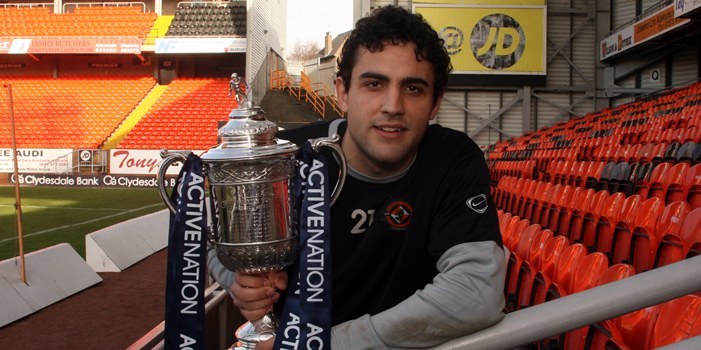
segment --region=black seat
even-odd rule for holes
[[[692,141],[687,141],[689,142],[684,143],[679,149],[677,153],[677,162],[684,162],[693,163],[693,161],[694,151],[697,145],[696,143]]]

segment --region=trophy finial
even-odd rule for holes
[[[229,86],[229,96],[235,95],[234,96],[240,108],[252,108],[252,103],[245,93],[248,92],[248,86],[244,80],[235,72],[231,74]]]

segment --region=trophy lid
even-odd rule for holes
[[[243,92],[241,87],[242,83],[241,78],[233,72],[230,83],[230,94],[235,92],[235,97],[238,103],[238,107],[231,111],[228,122],[218,130],[218,139],[220,144],[207,151],[201,158],[206,161],[229,161],[239,159],[249,159],[293,153],[299,148],[294,144],[288,141],[275,139],[275,135],[278,129],[276,124],[266,119],[264,111],[259,107],[253,105]]]

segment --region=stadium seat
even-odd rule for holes
[[[603,190],[608,190],[608,183],[610,180],[613,174],[613,169],[615,168],[616,164],[615,162],[608,162],[604,167],[597,182],[595,189],[598,191]]]
[[[640,195],[645,199],[652,197],[662,197],[663,190],[666,177],[669,170],[672,166],[672,164],[667,162],[656,165],[652,171],[650,178],[649,183],[643,180],[639,180],[637,185],[635,193]]]
[[[649,260],[650,256],[645,253],[649,251],[650,243],[655,240],[657,224],[660,216],[664,208],[664,202],[659,198],[653,197],[644,201],[639,207],[632,223],[634,228],[629,232],[616,230],[612,239],[612,245],[613,263],[631,263],[637,272],[643,272],[649,269],[651,264]]]
[[[567,212],[569,206],[572,205],[573,200],[578,197],[582,189],[577,187],[573,187],[568,185],[564,185],[563,190],[558,201],[557,199],[550,207],[550,214],[549,212],[547,223],[545,227],[550,229],[558,233],[558,225],[560,217],[560,212]]]
[[[579,264],[580,260],[587,255],[586,247],[579,243],[575,243],[568,246],[563,250],[554,270],[554,274],[545,289],[536,290],[534,296],[535,305],[567,295],[569,291],[573,273],[575,269]]]
[[[610,246],[615,226],[618,222],[619,217],[625,201],[625,196],[619,192],[605,198],[602,209],[598,217],[593,217],[591,221],[588,221],[583,231],[582,242],[587,247],[589,252],[599,251],[610,255]]]
[[[684,249],[681,236],[681,232],[686,218],[690,211],[689,205],[684,201],[677,201],[666,206],[659,219],[657,230],[657,235],[660,241],[651,243],[651,252],[653,254],[653,267],[663,266],[684,259]]]
[[[570,227],[572,220],[576,221],[580,219],[588,208],[595,194],[594,189],[588,189],[584,190],[579,187],[575,187],[575,194],[570,202],[561,207],[557,217],[557,222],[554,230],[560,235],[570,236]]]
[[[590,162],[590,165],[587,171],[586,176],[584,179],[584,187],[589,188],[595,189],[598,182],[605,167],[606,163],[602,162]],[[582,184],[579,183],[576,185],[581,188]]]
[[[555,236],[547,240],[540,255],[540,262],[533,280],[533,285],[530,294],[530,299],[527,305],[533,305],[544,302],[547,288],[555,273],[555,269],[565,248],[569,247],[570,244],[567,238],[563,236]],[[536,293],[540,292],[540,296],[536,299]]]
[[[601,188],[607,190],[611,193],[615,193],[619,191],[619,188],[622,183],[624,183],[630,179],[631,167],[627,162],[623,161],[615,165],[611,172],[611,174],[606,188]]]
[[[696,164],[687,170],[682,189],[683,196],[690,205],[692,210],[701,207],[701,164]]]
[[[612,319],[597,323],[587,328],[585,341],[582,347],[582,338],[568,338],[567,341],[568,348],[581,349],[597,350],[616,349],[630,349],[629,347],[625,347],[619,330],[621,321],[619,317]],[[628,264],[615,264],[608,268],[601,276],[597,283],[598,286],[627,278],[636,274],[634,268]],[[609,343],[609,347],[607,349],[607,343]],[[616,343],[619,346],[615,347]]]
[[[694,295],[687,295],[662,304],[660,308],[659,312],[652,334],[650,347],[654,349],[700,335],[701,335],[701,297]]]
[[[516,296],[515,305],[515,309],[520,309],[530,306],[530,294],[532,290],[534,278],[540,264],[541,258],[547,242],[553,237],[553,231],[546,229],[544,229],[534,235],[531,246],[530,246],[527,260],[523,260],[518,271],[516,288],[515,289]]]
[[[680,148],[677,154],[676,162],[686,162],[692,164],[694,157],[694,151],[697,145],[696,141],[686,141]]]
[[[540,223],[542,227],[548,228],[549,220],[550,216],[553,211],[553,207],[556,207],[562,197],[564,192],[568,193],[573,189],[568,186],[563,186],[559,184],[555,184],[553,187],[554,191],[553,191],[551,196],[545,200],[542,206],[540,211],[540,215],[536,223]]]
[[[604,203],[609,194],[607,190],[602,190],[595,193],[587,206],[581,216],[573,215],[570,220],[569,231],[567,235],[570,241],[574,243],[581,243],[583,238],[584,233],[588,226],[595,224],[603,209]]]
[[[506,309],[513,312],[517,307],[517,302],[516,298],[518,293],[518,276],[523,262],[528,261],[529,257],[530,248],[536,235],[542,230],[539,224],[532,224],[525,228],[518,236],[518,241],[516,242],[515,249],[511,252],[507,266],[506,301]]]
[[[652,186],[649,196],[653,196],[662,198],[666,204],[676,201],[685,199],[683,188],[684,183],[686,179],[687,172],[690,167],[689,163],[683,162],[685,163],[679,163],[672,166],[667,173],[667,176],[663,179],[661,191],[653,190]]]
[[[682,226],[680,234],[683,250],[683,256],[687,258],[699,255],[701,255],[701,208],[697,208],[690,211],[687,215]]]
[[[604,253],[594,252],[583,257],[575,268],[572,278],[569,294],[573,294],[596,286],[603,275],[608,268],[608,259]],[[565,336],[564,343],[566,349],[584,349],[587,334],[589,326],[567,332]]]
[[[524,215],[524,209],[528,198],[532,198],[539,183],[537,180],[527,179],[525,182],[524,188],[520,194],[519,192],[516,202],[512,208],[511,212],[523,217]]]
[[[548,194],[548,193],[552,194],[551,189],[553,186],[550,182],[540,181],[538,187],[537,187],[533,197],[527,200],[524,213],[524,217],[531,221],[534,221],[536,217],[536,211],[539,213],[543,203]]]
[[[544,212],[548,211],[552,201],[559,196],[562,189],[562,185],[552,185],[539,197],[534,198],[537,200],[533,203],[532,217],[528,218],[531,221],[535,223],[540,223]]]

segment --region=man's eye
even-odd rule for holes
[[[378,81],[371,81],[367,83],[366,82],[366,86],[373,88],[376,88],[381,86],[381,83]]]
[[[412,93],[419,93],[423,91],[423,89],[421,87],[413,85],[411,85],[407,87],[407,90]]]

